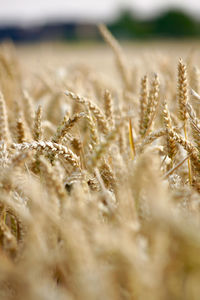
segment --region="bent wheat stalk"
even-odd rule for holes
[[[33,150],[37,150],[37,153],[46,151],[50,151],[52,154],[61,156],[62,157],[66,160],[74,167],[80,167],[80,162],[78,156],[77,156],[69,149],[65,146],[60,144],[54,143],[50,141],[33,141],[35,142],[27,143],[26,142],[19,144],[13,143],[11,146],[11,148],[13,148],[19,151]]]

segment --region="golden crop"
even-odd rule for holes
[[[183,60],[163,52],[145,56],[143,52],[134,59],[134,50],[131,63],[118,43],[105,26],[99,25],[100,32],[114,53],[118,75],[110,68],[107,78],[86,64],[69,65],[59,68],[59,55],[53,52],[39,68],[26,68],[27,56],[9,44],[2,44],[0,50],[0,208],[0,299],[41,299],[98,300],[141,299],[155,300],[166,299],[200,299],[200,158],[200,80],[199,71],[192,52]],[[95,58],[102,61],[101,50]],[[33,52],[29,58],[30,64],[33,57]]]

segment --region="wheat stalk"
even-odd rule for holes
[[[99,28],[100,32],[105,40],[114,52],[116,58],[116,62],[119,69],[119,71],[125,86],[128,90],[132,90],[132,85],[130,73],[129,69],[127,67],[128,64],[127,63],[121,47],[117,41],[106,27],[105,25],[101,24],[100,23]]]

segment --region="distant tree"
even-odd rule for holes
[[[199,33],[198,31],[198,27],[196,21],[191,17],[183,12],[179,10],[169,10],[169,11],[156,18],[152,23],[154,24],[153,29],[155,35],[166,37],[182,37],[195,36]]]
[[[143,37],[148,29],[146,25],[135,17],[131,11],[126,10],[122,10],[117,20],[116,20],[110,24],[108,24],[109,29],[118,37],[121,38],[132,38],[136,37],[138,38]]]
[[[126,10],[122,10],[118,18],[113,22],[107,25],[114,35],[118,38],[149,38],[156,37],[160,38],[164,37],[174,37],[179,38],[200,36],[200,24],[190,16],[180,10],[176,9],[172,9],[152,19],[143,21],[139,19],[130,11]]]

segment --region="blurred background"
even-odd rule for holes
[[[102,0],[98,1],[90,0],[17,0],[0,0],[0,41],[11,40],[16,43],[25,43],[47,41],[73,41],[92,40],[96,41],[101,40],[96,25],[101,22],[105,23],[117,38],[127,40],[170,39],[182,39],[187,38],[198,39],[200,36],[200,1],[196,0]]]

